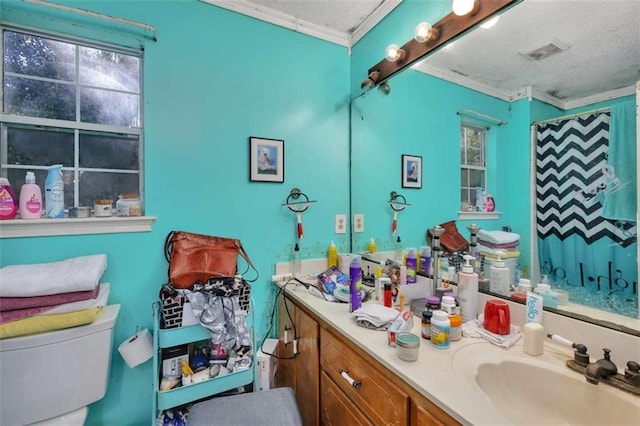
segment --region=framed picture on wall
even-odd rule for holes
[[[250,181],[284,183],[284,140],[250,137]]]
[[[422,156],[402,155],[402,188],[422,188]]]

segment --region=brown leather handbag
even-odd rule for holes
[[[183,231],[170,231],[165,241],[165,257],[169,263],[169,282],[176,288],[182,289],[191,287],[196,282],[206,283],[209,278],[222,277],[231,277],[237,274],[237,256],[241,256],[247,264],[247,269],[241,274],[243,275],[251,268],[257,273],[256,269],[242,245],[241,241],[236,239],[199,234]]]

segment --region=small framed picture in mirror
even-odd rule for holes
[[[284,183],[284,140],[279,140],[254,137],[250,137],[250,181],[254,181]]]
[[[422,156],[406,155],[402,155],[402,188],[422,188]]]

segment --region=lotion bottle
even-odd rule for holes
[[[334,242],[332,241],[331,240],[331,245],[329,246],[328,253],[327,264],[328,268],[337,267],[338,265],[338,258],[337,249]]]
[[[374,238],[371,238],[368,245],[368,251],[371,253],[375,253],[377,250],[377,246],[375,241]]]
[[[505,296],[509,296],[510,292],[510,271],[508,267],[506,267],[504,262],[501,257],[505,253],[501,251],[497,251],[496,254],[498,258],[490,267],[490,292]]]
[[[470,255],[464,255],[465,264],[462,269],[458,274],[458,300],[460,304],[461,315],[463,322],[474,320],[477,318],[478,310],[478,275],[474,271],[471,261],[475,260],[475,257]]]
[[[25,184],[22,185],[20,193],[19,202],[20,217],[23,219],[37,219],[41,218],[42,208],[42,192],[39,186],[35,182],[35,176],[33,172],[27,171],[25,179]]]

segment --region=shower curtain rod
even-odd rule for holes
[[[567,115],[553,118],[534,122],[533,121],[532,125],[547,124],[545,123],[553,122],[565,119],[568,119],[580,116],[599,112],[610,111],[611,107],[602,107],[600,108],[594,109],[581,112]]]

